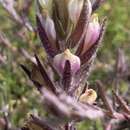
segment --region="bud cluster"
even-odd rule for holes
[[[57,120],[61,121],[56,123],[58,127],[59,126],[66,127],[67,122],[67,129],[74,130],[74,126],[71,126],[71,121],[77,120],[74,118],[76,117],[78,121],[80,119],[87,118],[91,119],[103,116],[103,112],[99,108],[94,106],[93,103],[96,101],[97,95],[96,91],[88,87],[85,92],[77,95],[76,92],[79,88],[84,88],[86,84],[89,74],[89,70],[91,67],[94,59],[94,55],[95,55],[104,33],[105,20],[101,23],[99,23],[97,14],[94,13],[95,9],[93,11],[93,6],[90,0],[37,0],[37,12],[36,17],[37,27],[37,31],[40,39],[47,55],[46,64],[41,63],[37,55],[35,55],[36,60],[36,64],[32,71],[28,70],[23,64],[22,67],[37,88],[40,92],[43,98],[43,101],[47,108]],[[94,117],[92,116],[91,112],[96,113]],[[36,72],[35,77],[32,72]],[[46,65],[48,65],[48,67],[45,68]],[[40,77],[40,80],[37,78]],[[63,119],[67,119],[67,121]]]

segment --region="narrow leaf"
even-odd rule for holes
[[[114,115],[114,111],[112,105],[110,103],[105,91],[104,88],[103,83],[102,85],[101,81],[97,81],[97,86],[99,90],[100,96],[104,104],[104,105],[109,112],[112,117]]]
[[[43,118],[41,119],[33,115],[31,115],[32,119],[33,120],[29,121],[40,127],[43,129],[48,130],[55,130],[57,129],[53,128],[53,126],[52,126],[44,119]]]
[[[33,83],[39,92],[41,93],[41,89],[43,86],[38,82],[34,80],[32,80]]]
[[[46,85],[52,92],[56,93],[56,89],[54,85],[50,79],[44,68],[41,63],[38,57],[37,56],[36,54],[35,57],[37,62],[38,68],[42,76],[45,83],[45,87]]]
[[[41,17],[37,15],[36,18],[38,29],[39,36],[43,45],[43,46],[45,49],[45,50],[50,57],[54,57],[56,55],[56,51],[54,47],[50,42],[48,38],[44,28],[42,24]]]
[[[25,72],[27,74],[29,78],[33,83],[38,90],[41,91],[42,85],[38,82],[33,79],[32,78],[31,73],[24,65],[20,65],[21,67]]]
[[[116,97],[117,101],[119,104],[123,109],[126,113],[130,114],[130,109],[126,102],[125,102],[123,98],[113,91],[114,96]]]
[[[27,68],[27,67],[21,64],[20,65],[20,66],[28,76],[30,79],[31,77],[31,73]]]

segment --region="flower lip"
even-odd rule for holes
[[[74,74],[80,69],[80,58],[77,56],[71,53],[69,49],[66,49],[64,52],[59,54],[54,57],[53,62],[56,68],[59,72],[59,73],[63,74],[64,69],[65,65],[65,62],[68,60],[70,62],[71,68],[71,73]]]

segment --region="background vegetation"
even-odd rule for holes
[[[4,34],[9,41],[5,44],[0,36],[0,109],[1,111],[0,116],[3,116],[2,111],[9,111],[9,118],[12,123],[16,126],[21,126],[24,120],[28,113],[40,113],[42,109],[38,104],[39,101],[37,99],[38,94],[31,83],[23,72],[19,66],[19,64],[28,64],[27,56],[33,56],[36,51],[42,55],[44,50],[43,50],[39,41],[36,36],[33,32],[29,32],[25,28],[18,25],[15,21],[11,19],[9,15],[4,9],[0,4],[0,34]],[[108,89],[111,87],[108,80],[106,80],[109,76],[114,78],[113,72],[115,65],[116,57],[118,48],[122,48],[124,50],[128,63],[130,63],[130,22],[130,0],[107,0],[105,4],[101,7],[98,12],[100,17],[108,16],[108,24],[107,29],[103,43],[101,48],[98,53],[98,56],[94,65],[91,77],[89,78],[91,84],[96,80],[108,81],[105,84]],[[28,14],[31,23],[35,26],[35,7],[33,1]],[[89,127],[91,122],[86,121],[78,126],[81,130],[86,130],[86,126],[90,130],[94,129]],[[24,0],[18,0],[19,4],[15,7],[21,15],[23,3]],[[120,87],[124,89],[121,91],[127,91],[129,84],[123,81]],[[97,130],[102,130],[102,128],[99,121],[97,121],[95,125]]]

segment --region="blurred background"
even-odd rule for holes
[[[2,117],[4,112],[8,112],[8,117],[12,124],[17,127],[22,125],[28,113],[41,113],[43,110],[42,106],[39,105],[38,97],[38,93],[33,86],[25,74],[22,70],[19,65],[22,64],[26,64],[29,66],[29,59],[33,60],[32,56],[36,53],[38,53],[42,56],[44,56],[44,51],[39,40],[33,31],[34,28],[34,32],[36,24],[35,21],[35,5],[34,0],[27,1],[25,0],[16,0],[15,8],[20,16],[25,20],[25,26],[21,23],[18,15],[14,12],[10,12],[10,10],[4,8],[4,5],[0,4],[0,117]],[[125,61],[125,63],[123,62],[127,68],[127,72],[128,72],[126,80],[121,80],[120,84],[120,88],[123,93],[127,92],[129,88],[129,81],[130,79],[129,74],[130,52],[130,0],[107,0],[97,12],[100,18],[107,16],[108,18],[107,28],[103,43],[98,53],[97,58],[93,66],[93,69],[90,77],[89,78],[89,82],[93,84],[97,80],[101,80],[105,85],[106,89],[111,89],[113,86],[113,82],[116,76],[116,66],[118,61],[123,54]],[[90,121],[86,121],[78,125],[80,130],[94,130],[90,126],[90,122],[95,126],[96,130],[102,130],[101,121],[97,121],[93,124],[94,123]],[[119,53],[121,49],[121,54]],[[14,15],[15,17],[10,16]]]

